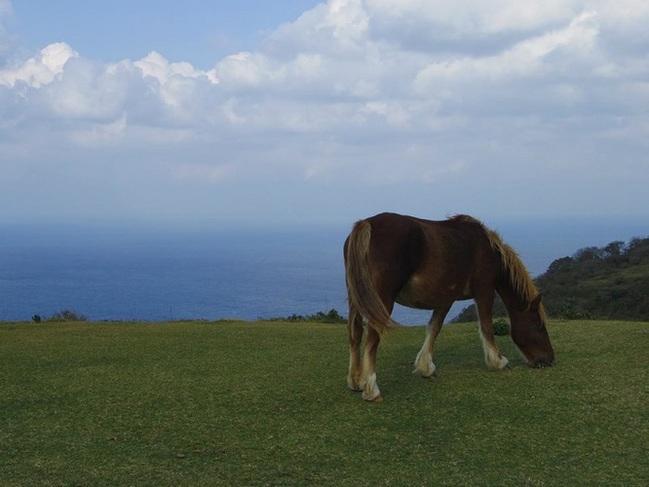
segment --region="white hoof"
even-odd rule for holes
[[[362,396],[364,400],[369,401],[377,402],[381,402],[382,398],[377,384],[376,378],[376,374],[371,374],[367,379],[363,392]]]
[[[498,371],[510,368],[509,362],[507,358],[503,356],[497,358],[495,357],[488,361],[487,365],[489,369],[494,371]]]
[[[415,363],[415,370],[413,370],[413,375],[419,375],[424,378],[428,378],[437,377],[436,367],[432,360],[431,356],[423,356],[421,352],[417,356]]]

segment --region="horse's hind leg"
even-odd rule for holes
[[[377,383],[376,374],[376,357],[377,351],[380,341],[380,333],[368,324],[365,351],[363,359],[363,369],[362,374],[363,392],[362,396],[364,400],[378,402],[383,402]]]
[[[363,390],[363,385],[361,382],[361,358],[360,353],[363,334],[363,322],[362,318],[354,308],[350,304],[348,324],[349,346],[350,355],[349,364],[349,371],[347,381],[349,388],[354,391],[359,391]]]
[[[437,377],[436,367],[432,359],[435,341],[442,327],[445,318],[450,308],[450,305],[443,308],[439,308],[434,311],[427,327],[426,339],[415,360],[415,369],[412,374],[418,374],[425,378]]]

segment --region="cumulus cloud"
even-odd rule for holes
[[[415,82],[419,89],[424,89],[428,86],[435,86],[438,82],[446,86],[448,81],[455,83],[460,82],[491,82],[503,80],[507,83],[511,83],[513,78],[522,78],[529,82],[530,78],[570,75],[570,68],[556,59],[561,57],[572,62],[578,62],[592,52],[599,30],[596,22],[597,14],[593,12],[585,12],[574,19],[566,26],[519,42],[494,56],[460,58],[451,61],[435,62],[426,67],[418,73]]]
[[[623,143],[646,149],[648,137],[649,69],[647,58],[649,4],[642,0],[530,0],[523,5],[506,0],[439,0],[433,4],[424,0],[328,0],[269,33],[256,50],[233,53],[215,61],[210,69],[202,70],[186,62],[170,62],[162,52],[152,52],[143,58],[98,62],[83,57],[83,46],[54,43],[27,58],[11,57],[0,67],[0,123],[6,134],[0,137],[0,149],[16,154],[38,134],[56,133],[56,145],[66,147],[65,154],[74,153],[74,147],[115,147],[115,155],[146,154],[147,167],[157,166],[172,184],[199,182],[209,185],[234,184],[237,180],[356,181],[373,187],[412,183],[438,186],[448,181],[477,185],[468,175],[483,172],[482,181],[531,180],[527,167],[559,167],[575,175],[584,171],[583,158],[602,167]],[[0,0],[0,20],[11,4]]]
[[[0,71],[0,84],[10,88],[16,87],[16,84],[23,84],[28,87],[39,88],[50,83],[63,73],[64,65],[72,58],[79,56],[71,47],[64,43],[55,43],[44,48],[35,56],[29,59],[23,63],[15,66],[10,66]]]
[[[0,70],[0,84],[25,94],[25,87],[47,90],[54,113],[60,116],[97,118],[97,111],[112,115],[113,121],[125,114],[149,114],[155,124],[160,113],[185,125],[220,124],[266,126],[265,121],[292,130],[308,127],[318,130],[382,119],[386,127],[408,126],[431,117],[435,111],[466,97],[464,90],[475,90],[477,85],[524,86],[541,78],[565,99],[584,100],[578,84],[569,85],[578,78],[614,77],[632,69],[643,75],[647,66],[643,58],[614,58],[607,55],[607,35],[623,34],[626,22],[638,23],[638,16],[649,16],[640,2],[634,16],[614,2],[530,2],[522,8],[504,0],[490,1],[441,1],[433,7],[420,0],[330,0],[271,33],[258,51],[234,53],[215,63],[214,69],[202,71],[185,62],[172,63],[155,51],[144,58],[100,65],[84,59],[67,43],[52,44],[22,63],[9,63]],[[489,43],[491,37],[498,38],[491,53],[469,45],[472,41]],[[313,112],[314,104],[323,110],[332,124],[326,128]],[[286,119],[276,117],[277,104],[286,104]],[[418,49],[412,50],[398,41],[409,36]],[[416,109],[424,101],[432,113]],[[134,102],[134,97],[141,97],[149,107]],[[564,83],[555,89],[557,77]]]

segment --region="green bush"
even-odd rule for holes
[[[508,321],[503,318],[499,318],[493,321],[493,331],[496,336],[506,336],[510,334],[510,325]]]
[[[562,309],[560,313],[560,317],[566,320],[580,320],[591,319],[589,312],[582,311],[570,306],[571,307],[566,307]]]
[[[330,323],[338,324],[346,323],[347,319],[341,315],[336,309],[332,309],[325,313],[321,311],[311,315],[306,315],[308,316],[294,314],[290,316],[286,317],[272,318],[267,321],[305,322]]]
[[[89,321],[87,317],[73,310],[68,309],[64,309],[52,315],[53,316],[46,321],[55,322],[84,322]]]

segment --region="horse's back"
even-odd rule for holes
[[[473,288],[477,283],[494,275],[495,269],[491,260],[485,261],[481,258],[491,251],[481,223],[477,220],[464,215],[441,221],[428,220],[390,213],[383,213],[365,220],[371,224],[370,264],[378,281],[389,287],[389,291],[397,301],[406,306],[429,309],[446,302],[471,297]]]
[[[415,254],[420,258],[434,256],[439,253],[464,254],[473,254],[477,248],[488,242],[485,236],[484,228],[478,220],[466,215],[459,215],[449,219],[440,221],[430,220],[392,213],[382,213],[366,219],[370,223],[372,230],[372,248],[378,250],[383,249],[395,252],[409,252]]]

